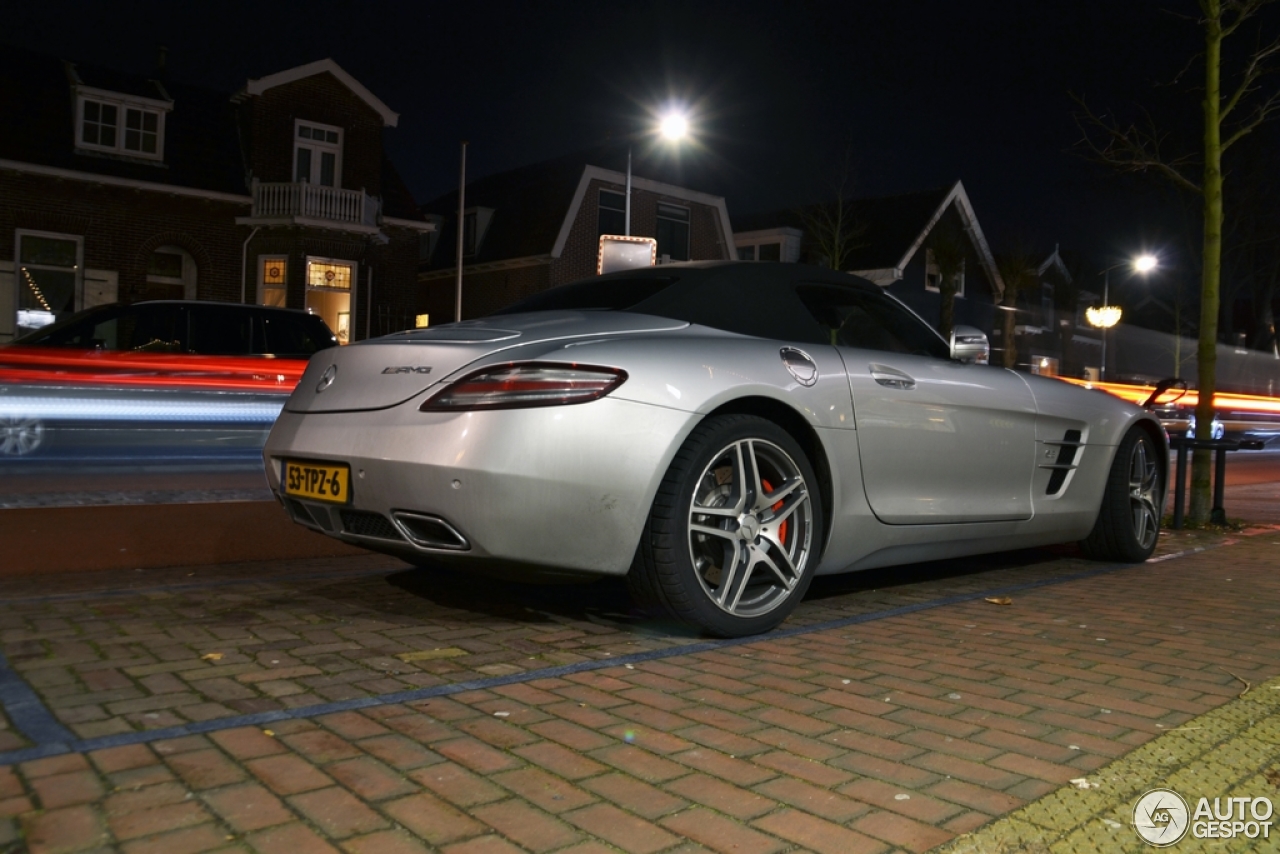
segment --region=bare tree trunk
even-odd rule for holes
[[[1221,90],[1222,0],[1201,0],[1205,28],[1204,169],[1202,186],[1204,209],[1203,260],[1201,290],[1201,317],[1198,345],[1198,401],[1196,411],[1196,439],[1211,439],[1216,385],[1216,349],[1219,320],[1223,214],[1221,114]],[[1209,522],[1211,509],[1211,451],[1195,450],[1193,458],[1189,519],[1194,525]]]
[[[954,326],[954,315],[956,288],[954,280],[944,275],[939,288],[941,303],[940,309],[939,330],[943,337],[949,339]]]
[[[1003,316],[1002,333],[1004,341],[1003,364],[1005,368],[1016,368],[1018,354],[1015,336],[1016,326],[1016,315],[1014,310],[1007,310],[1002,312]]]

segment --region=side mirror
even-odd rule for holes
[[[950,340],[950,353],[952,358],[963,363],[980,364],[989,364],[990,348],[988,338],[982,331],[970,326],[959,325],[953,328]]]

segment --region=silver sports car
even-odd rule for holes
[[[264,453],[268,480],[295,521],[349,542],[419,562],[440,559],[540,573],[625,575],[636,598],[712,635],[739,636],[766,631],[786,618],[816,575],[1069,541],[1099,560],[1142,562],[1156,547],[1167,472],[1167,436],[1152,414],[1104,393],[984,364],[988,349],[983,333],[960,326],[948,342],[880,287],[854,276],[800,265],[746,262],[669,265],[608,275],[551,289],[486,318],[392,335],[315,354],[270,434]]]

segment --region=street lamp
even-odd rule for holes
[[[673,110],[663,115],[660,119],[658,125],[658,132],[665,139],[672,142],[678,141],[686,137],[689,131],[689,124],[688,117],[682,112]],[[624,236],[631,236],[631,199],[632,177],[632,145],[628,144],[624,212]]]
[[[1118,323],[1122,315],[1122,310],[1117,306],[1109,305],[1109,274],[1111,270],[1127,266],[1131,267],[1134,271],[1145,275],[1155,269],[1159,261],[1153,254],[1145,253],[1136,258],[1107,268],[1102,271],[1104,278],[1104,287],[1103,306],[1086,308],[1086,319],[1093,326],[1101,330],[1101,355],[1100,378],[1105,382],[1107,330]]]

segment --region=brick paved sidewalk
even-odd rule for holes
[[[1246,685],[1239,698],[1164,734],[1101,770],[944,847],[945,854],[989,854],[993,852],[1091,852],[1115,850],[1151,850],[1139,840],[1134,827],[1139,821],[1166,845],[1177,845],[1177,851],[1280,851],[1280,837],[1273,805],[1280,799],[1280,678],[1258,686]],[[1150,812],[1137,805],[1153,787],[1158,782],[1157,804],[1184,810],[1152,822]],[[1228,804],[1227,798],[1248,799],[1250,805]]]
[[[360,580],[334,582],[324,597],[285,596],[266,581],[192,591],[155,588],[113,598],[10,600],[0,617],[0,643],[16,669],[0,671],[0,693],[15,721],[61,728],[71,752],[27,758],[48,744],[3,721],[10,765],[0,767],[0,850],[247,851],[447,852],[562,851],[925,851],[1011,812],[1236,698],[1243,685],[1280,676],[1280,530],[1259,528],[1227,545],[1157,563],[1102,572],[1068,554],[951,563],[944,577],[913,569],[867,577],[877,588],[840,578],[820,586],[783,633],[738,644],[698,643],[650,625],[618,621],[610,591],[546,594],[524,611],[499,600],[483,615],[405,586],[364,599]],[[126,656],[172,665],[128,674]],[[421,623],[429,611],[430,638],[394,633]],[[220,661],[198,658],[211,642],[226,648]],[[982,594],[1001,591],[1013,602],[990,604]],[[328,641],[308,635],[308,624],[322,626]]]

